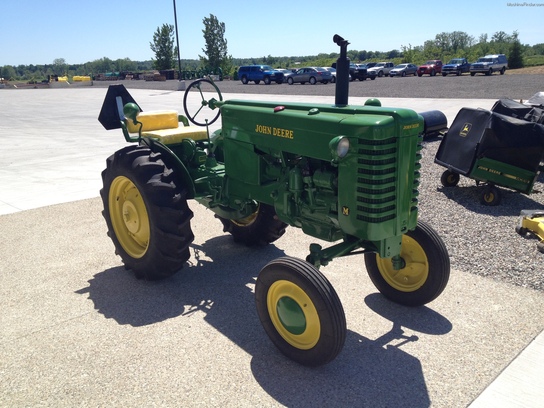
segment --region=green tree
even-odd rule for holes
[[[56,75],[60,75],[60,76],[64,75],[67,69],[67,65],[65,59],[63,58],[55,58],[53,62],[53,70]]]
[[[150,48],[155,54],[155,58],[153,61],[154,68],[158,70],[166,70],[174,68],[175,64],[175,55],[176,49],[174,45],[174,25],[164,24],[160,28],[159,26],[153,36],[153,42],[150,42]]]
[[[0,77],[1,77],[7,80],[14,80],[17,78],[17,74],[15,69],[13,66],[7,65],[5,67],[4,65],[0,71]]]
[[[402,63],[413,63],[415,57],[416,51],[412,46],[410,43],[408,46],[401,45],[402,51]]]
[[[508,59],[508,64],[509,68],[514,69],[519,68],[523,68],[524,65],[523,60],[522,51],[520,42],[516,37],[516,40],[512,43]]]
[[[228,55],[227,41],[225,37],[225,24],[218,21],[217,17],[210,13],[210,16],[203,19],[204,27],[202,31],[204,35],[205,46],[202,50],[206,56],[199,56],[204,65],[214,70],[220,67],[224,73],[230,72],[233,64],[232,61],[232,57]]]

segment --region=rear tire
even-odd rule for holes
[[[223,225],[223,231],[231,234],[235,242],[249,246],[258,245],[266,245],[279,239],[285,232],[287,224],[278,219],[274,207],[269,205],[260,203],[257,211],[244,219],[234,220],[224,218],[217,215],[215,217],[219,219]]]
[[[332,361],[342,350],[346,336],[346,322],[343,307],[334,288],[322,273],[312,265],[300,259],[289,257],[282,257],[268,263],[260,272],[255,287],[255,298],[258,315],[266,333],[279,350],[290,359],[307,366],[319,366]]]
[[[112,239],[117,253],[121,258],[127,269],[132,269],[137,278],[155,280],[166,278],[178,272],[190,257],[189,246],[194,238],[190,224],[193,213],[188,207],[186,199],[187,191],[185,187],[180,185],[174,174],[164,163],[160,153],[154,153],[147,147],[129,146],[115,153],[107,159],[107,168],[102,172],[103,186],[100,192],[104,207],[103,213],[108,229],[108,236]]]

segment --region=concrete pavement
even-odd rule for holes
[[[195,236],[188,265],[177,276],[159,283],[140,282],[124,270],[107,235],[98,197],[106,157],[127,144],[119,131],[105,131],[97,121],[105,89],[0,90],[0,124],[5,162],[0,171],[0,248],[2,255],[0,274],[0,406],[265,406],[462,407],[540,407],[544,398],[544,336],[544,294],[497,282],[462,271],[453,271],[448,288],[438,299],[423,308],[411,309],[385,302],[367,278],[360,257],[337,259],[323,270],[339,294],[346,313],[348,332],[345,348],[335,362],[317,369],[307,369],[285,359],[268,340],[256,316],[252,292],[255,276],[266,262],[284,254],[305,258],[311,240],[293,227],[274,245],[253,251],[234,245],[211,213],[191,202],[195,217],[191,223]],[[494,100],[381,99],[383,106],[409,107],[417,111],[441,109],[451,122],[461,107],[490,108]],[[181,109],[182,92],[129,90],[144,109]],[[225,95],[225,99],[239,98],[285,100],[282,96]],[[289,100],[316,101],[316,97],[289,97]],[[350,104],[364,104],[364,98],[350,98]],[[316,102],[333,103],[325,96]]]

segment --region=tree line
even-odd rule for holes
[[[146,72],[156,69],[178,69],[182,71],[196,71],[205,68],[215,69],[221,66],[224,76],[235,76],[238,67],[242,65],[255,64],[264,64],[279,68],[295,68],[301,65],[330,66],[340,55],[335,53],[301,56],[267,56],[239,59],[228,55],[224,23],[219,22],[215,16],[211,15],[203,20],[204,28],[203,32],[206,45],[199,59],[183,59],[179,68],[176,56],[177,51],[173,41],[173,27],[166,24],[158,28],[150,45],[156,58],[149,61],[133,61],[128,58],[113,60],[106,57],[82,64],[69,64],[62,58],[55,59],[52,64],[38,65],[22,65],[14,66],[8,65],[0,67],[0,77],[10,80],[19,80],[40,82],[50,75],[68,76],[85,75],[93,76],[100,73],[131,72]],[[499,31],[490,36],[482,33],[477,39],[465,32],[455,31],[440,33],[420,46],[402,45],[399,50],[395,49],[387,51],[348,50],[348,56],[352,62],[367,62],[385,60],[397,63],[408,63],[421,64],[430,59],[440,59],[446,62],[453,58],[465,58],[472,63],[485,54],[506,54],[509,59],[509,68],[520,68],[525,66],[544,65],[544,42],[533,46],[520,44],[517,31],[510,34]]]

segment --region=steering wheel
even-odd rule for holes
[[[221,93],[219,89],[211,79],[200,79],[191,83],[186,89],[183,100],[183,106],[186,117],[194,124],[198,126],[205,126],[213,124],[218,118],[220,114],[220,110],[216,105],[217,102],[223,100]],[[188,109],[196,109],[195,113],[191,115]],[[199,117],[197,122],[197,116]]]

